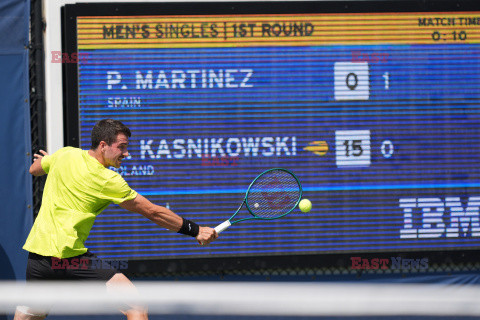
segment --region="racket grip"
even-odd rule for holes
[[[230,226],[231,226],[231,222],[228,220],[226,220],[226,221],[218,225],[218,226],[214,228],[217,233],[218,234],[225,230],[226,229]]]

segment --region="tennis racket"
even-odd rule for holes
[[[242,203],[235,213],[227,220],[215,227],[216,232],[219,233],[236,223],[247,220],[257,219],[264,220],[271,220],[278,219],[288,214],[295,209],[301,199],[302,193],[302,188],[298,179],[291,171],[280,168],[274,168],[265,171],[255,178],[248,188],[244,199]],[[239,219],[234,221],[233,219],[240,211],[244,204],[248,212],[253,216]]]

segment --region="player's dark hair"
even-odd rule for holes
[[[91,149],[94,150],[98,147],[101,141],[105,141],[109,146],[115,142],[118,134],[122,133],[126,135],[127,137],[131,137],[131,132],[129,128],[121,122],[117,120],[109,119],[104,119],[97,122],[93,128],[91,134]]]

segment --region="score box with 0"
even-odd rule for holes
[[[336,160],[336,164],[338,168],[351,167],[369,167],[371,164],[371,135],[370,130],[338,130],[335,132]],[[389,158],[393,155],[394,151],[393,143],[389,140],[382,141],[381,152],[385,158]]]
[[[356,101],[369,100],[371,95],[370,89],[371,85],[370,80],[371,70],[368,62],[335,62],[334,67],[334,99],[337,101]],[[384,84],[383,90],[390,90],[390,72],[383,72],[382,76]]]

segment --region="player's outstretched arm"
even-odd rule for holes
[[[160,226],[172,231],[177,231],[181,228],[182,224],[182,218],[167,208],[160,206],[154,204],[144,197],[142,195],[138,194],[135,199],[126,201],[120,204],[121,207],[127,210],[141,214],[155,223]]]
[[[46,174],[41,165],[41,161],[44,155],[45,156],[49,154],[43,150],[38,151],[42,154],[34,154],[34,161],[31,166],[28,172],[34,176],[41,176]]]
[[[144,197],[139,194],[135,199],[126,201],[120,204],[121,207],[127,210],[141,214],[158,225],[172,231],[191,235],[196,238],[200,244],[207,244],[217,238],[218,236],[213,228],[197,226],[196,223],[192,225],[198,227],[198,231],[197,235],[188,233],[192,227],[188,224],[191,222],[182,218],[166,207],[160,206],[154,204]]]

